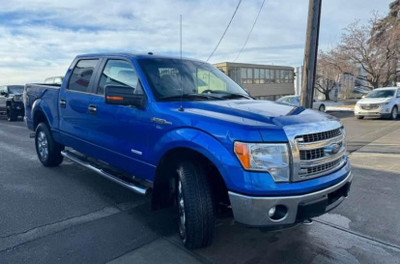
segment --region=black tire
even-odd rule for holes
[[[14,112],[10,106],[8,106],[7,109],[7,120],[11,122],[15,121],[19,118],[18,117],[15,112],[15,110]]]
[[[216,208],[210,184],[204,169],[199,162],[184,161],[179,164],[177,168],[178,177],[177,180],[177,196],[179,233],[185,247],[189,249],[195,249],[210,246],[215,235],[216,212]]]
[[[45,167],[54,167],[59,165],[63,161],[63,157],[60,152],[65,148],[59,144],[55,142],[50,131],[47,124],[41,123],[36,127],[35,141],[35,145],[37,154],[40,161]]]
[[[364,116],[356,116],[357,119],[364,119]]]
[[[326,108],[324,104],[322,104],[320,105],[318,110],[322,112],[325,112]]]
[[[392,109],[390,116],[390,118],[388,119],[395,120],[398,118],[398,110],[397,106],[394,106]]]

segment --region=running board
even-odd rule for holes
[[[149,195],[151,192],[151,188],[142,186],[138,183],[131,182],[125,181],[122,179],[94,166],[88,162],[83,160],[78,156],[68,151],[61,151],[62,156],[63,156],[80,165],[87,168],[108,179],[130,190],[140,194],[143,195]]]

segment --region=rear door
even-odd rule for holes
[[[74,148],[84,153],[87,153],[89,146],[90,136],[88,132],[87,120],[91,117],[90,108],[90,103],[95,95],[92,91],[95,77],[95,70],[100,60],[95,58],[93,59],[81,59],[77,61],[73,69],[68,82],[60,91],[59,100],[60,126],[60,131],[64,134],[65,144]]]

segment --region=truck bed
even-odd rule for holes
[[[30,130],[34,130],[33,117],[35,113],[35,108],[36,104],[42,104],[42,108],[47,112],[49,120],[48,121],[51,125],[52,128],[58,128],[58,102],[59,90],[61,86],[60,84],[51,84],[35,83],[25,84],[24,95],[25,113],[25,117],[27,125]]]

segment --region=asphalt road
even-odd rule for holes
[[[191,263],[186,258],[198,263],[400,263],[400,214],[398,209],[400,184],[398,174],[386,173],[384,178],[377,170],[355,167],[354,175],[368,175],[368,177],[358,177],[353,184],[351,195],[341,206],[325,217],[317,219],[312,225],[299,225],[291,229],[271,232],[247,228],[233,222],[230,217],[219,219],[217,227],[217,238],[214,245],[206,249],[189,252],[182,247],[177,235],[176,216],[173,208],[154,212],[149,209],[149,201],[79,166],[67,161],[57,168],[44,168],[37,159],[33,141],[23,123],[0,120],[0,263],[103,263],[115,260],[122,256],[132,254],[134,263],[178,263]],[[400,121],[372,120],[357,120],[342,113],[333,113],[342,119],[348,131],[348,145],[351,152],[400,128]],[[388,186],[393,188],[380,193],[380,191]],[[389,207],[397,213],[390,214]]]

